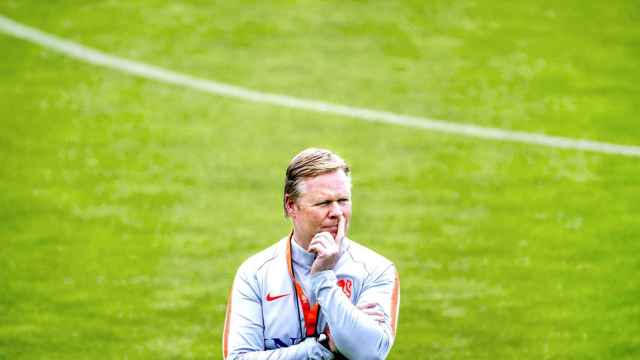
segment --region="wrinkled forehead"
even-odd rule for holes
[[[351,178],[341,170],[303,179],[300,183],[299,191],[301,196],[311,197],[350,197],[351,193]]]

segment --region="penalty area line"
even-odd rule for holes
[[[402,115],[388,112],[337,104],[314,100],[258,91],[183,74],[144,63],[111,55],[41,31],[17,22],[0,14],[0,31],[6,34],[44,47],[87,63],[120,71],[139,77],[184,87],[220,96],[290,108],[337,115],[365,121],[392,124],[469,137],[491,140],[512,142],[544,146],[553,148],[568,149],[626,156],[640,157],[640,146],[626,145],[524,132],[457,123],[423,117]]]

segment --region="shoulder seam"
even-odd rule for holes
[[[350,247],[347,251],[352,259],[354,263],[357,263],[361,265],[364,269],[367,274],[368,277],[371,273],[367,267],[365,262],[357,260],[355,258],[351,250],[351,248]]]
[[[384,269],[380,274],[374,281],[376,281],[382,277],[387,271],[388,269],[392,267],[395,268],[395,267],[394,263],[390,262]],[[397,274],[397,269],[395,271]],[[394,275],[395,277],[395,274]]]
[[[257,267],[256,272],[261,270],[262,266],[263,267],[269,262],[277,258],[277,254],[275,251],[274,253],[271,257],[267,259],[261,264]]]

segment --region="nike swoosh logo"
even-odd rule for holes
[[[269,292],[266,297],[266,300],[270,302],[275,300],[289,295],[289,293],[279,295],[271,296],[271,295]]]

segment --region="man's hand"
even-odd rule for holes
[[[333,269],[338,260],[340,253],[342,242],[345,236],[346,219],[341,215],[339,219],[338,228],[335,239],[333,238],[329,232],[320,232],[313,237],[308,247],[308,251],[316,254],[316,258],[313,263],[311,269],[311,275],[321,271]]]
[[[357,307],[359,309],[366,314],[371,318],[380,324],[384,323],[385,319],[385,316],[383,312],[377,309],[378,305],[375,303],[365,303],[361,304],[358,304]]]

